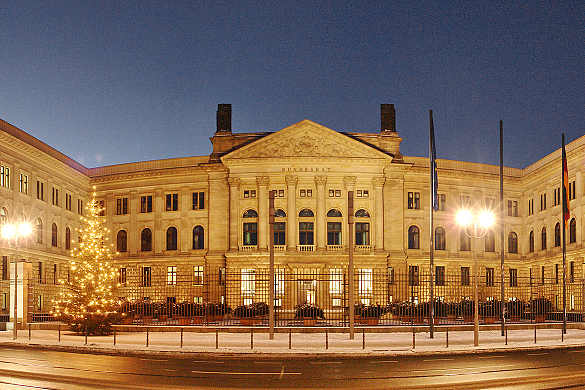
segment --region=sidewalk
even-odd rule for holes
[[[172,331],[158,332],[116,332],[114,346],[114,335],[88,337],[86,345],[84,336],[74,335],[63,326],[61,334],[56,330],[30,330],[22,330],[18,331],[18,338],[14,341],[12,331],[0,331],[0,345],[7,347],[27,347],[116,354],[200,353],[213,354],[236,354],[325,355],[329,354],[346,355],[382,355],[445,354],[466,353],[525,349],[529,350],[555,348],[585,347],[585,329],[567,329],[567,334],[562,335],[561,329],[538,329],[535,336],[534,327],[528,326],[524,329],[507,330],[507,343],[500,330],[482,330],[479,334],[479,347],[473,347],[473,331],[447,331],[438,328],[432,340],[428,332],[416,333],[413,346],[413,333],[407,332],[377,333],[363,333],[358,328],[352,341],[348,333],[298,333],[299,329],[278,329],[281,333],[274,333],[274,339],[270,339],[266,329],[254,329],[253,333],[238,333],[217,331],[207,332]]]

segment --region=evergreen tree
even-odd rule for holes
[[[114,297],[117,286],[117,271],[113,265],[113,256],[111,250],[111,245],[107,244],[109,231],[105,226],[105,218],[103,214],[103,207],[96,201],[94,192],[93,198],[86,208],[88,217],[81,217],[78,247],[73,249],[69,263],[69,274],[67,278],[59,280],[64,287],[59,299],[54,302],[53,315],[64,318],[76,330],[73,325],[82,323],[86,324],[89,318],[104,320],[114,308],[117,302]]]

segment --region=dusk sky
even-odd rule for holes
[[[0,117],[88,167],[158,159],[211,154],[217,103],[232,103],[233,132],[274,132],[307,118],[339,132],[380,132],[380,103],[395,103],[398,133],[402,138],[401,153],[412,156],[428,156],[428,112],[433,110],[438,158],[499,164],[499,120],[504,120],[504,165],[523,168],[561,147],[562,132],[567,143],[585,135],[585,0],[556,1],[254,1],[70,1],[3,0],[0,9]]]

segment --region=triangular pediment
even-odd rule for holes
[[[306,158],[333,158],[386,159],[393,159],[390,155],[384,153],[371,146],[356,140],[344,134],[339,133],[309,120],[305,120],[255,141],[229,153],[221,158],[224,163],[233,159],[261,159]]]

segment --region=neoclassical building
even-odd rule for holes
[[[217,128],[211,139],[212,155],[141,162],[94,168],[85,167],[7,122],[0,121],[0,216],[3,222],[26,220],[34,226],[33,235],[17,253],[28,285],[28,306],[33,313],[49,312],[59,287],[58,279],[67,277],[67,264],[71,248],[75,245],[79,218],[96,187],[97,198],[103,203],[120,274],[120,298],[228,302],[231,306],[267,300],[270,245],[273,239],[277,306],[288,307],[304,301],[316,302],[330,310],[347,305],[347,270],[352,232],[356,299],[366,303],[428,299],[430,237],[429,158],[402,156],[393,105],[381,104],[381,130],[376,133],[340,133],[306,119],[274,133],[233,133],[231,127],[231,105],[220,104],[217,113]],[[507,299],[528,299],[535,294],[545,294],[558,304],[562,273],[560,184],[561,154],[559,149],[524,169],[504,168],[504,243],[498,224],[479,240],[470,239],[455,222],[455,215],[461,208],[490,209],[500,216],[500,171],[498,166],[438,159],[439,210],[434,213],[434,255],[436,296],[446,301],[470,297],[474,268],[473,253],[477,253],[483,300],[500,296],[500,248],[505,247],[504,277]],[[584,136],[567,145],[571,217],[567,234],[567,269],[571,310],[581,311],[583,266],[582,179],[585,140]],[[1,308],[5,314],[10,310],[10,267],[15,251],[5,242],[0,248],[2,257]],[[274,191],[274,235],[270,235],[269,192]],[[348,193],[353,193],[353,218],[348,218]]]

